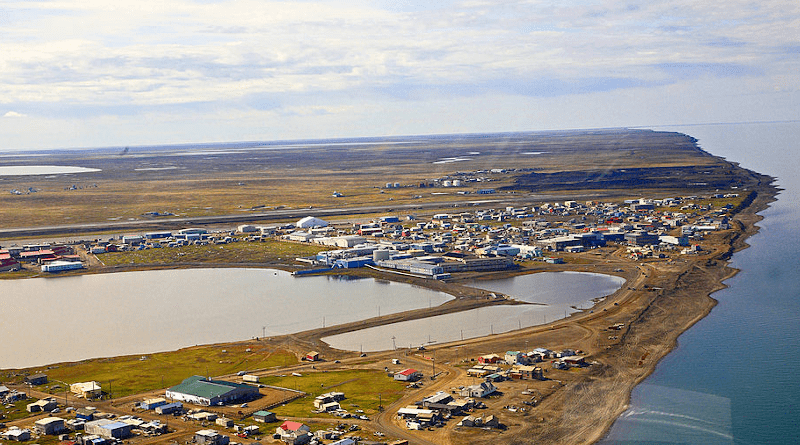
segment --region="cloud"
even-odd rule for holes
[[[13,118],[26,117],[26,115],[24,114],[13,111],[8,111],[2,116],[8,118]]]
[[[219,110],[232,114],[306,117],[308,130],[352,109],[393,110],[413,108],[435,110],[457,109],[461,101],[491,101],[498,115],[515,115],[527,100],[558,98],[568,107],[565,97],[595,97],[599,94],[638,94],[671,85],[688,96],[705,81],[725,79],[732,94],[766,94],[779,84],[786,92],[800,89],[797,35],[793,31],[800,16],[795,0],[754,3],[749,0],[728,0],[723,9],[716,3],[685,0],[642,2],[632,7],[630,1],[610,0],[551,3],[528,0],[369,1],[147,0],[117,4],[101,0],[67,1],[60,0],[8,1],[3,4],[4,43],[0,47],[0,106],[23,111],[54,124],[76,118],[115,117],[145,127],[152,113],[212,125]],[[425,123],[427,129],[437,125],[434,112]],[[219,123],[220,135],[233,127]],[[438,124],[447,129],[450,124],[443,116]]]

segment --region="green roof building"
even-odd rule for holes
[[[259,393],[258,389],[253,386],[225,381],[217,380],[195,375],[186,379],[182,383],[170,388],[166,391],[166,397],[175,400],[203,406],[222,405],[235,402],[241,400],[250,400],[256,397]]]

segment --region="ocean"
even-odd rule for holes
[[[658,128],[685,133],[697,138],[703,150],[739,163],[743,167],[778,178],[777,183],[783,190],[771,207],[761,213],[760,232],[748,240],[751,247],[733,255],[732,266],[741,270],[736,276],[726,281],[728,288],[711,295],[720,302],[709,315],[679,337],[677,348],[659,363],[654,373],[634,390],[629,408],[615,423],[601,444],[641,445],[646,444],[784,444],[800,442],[800,386],[797,379],[800,362],[800,238],[797,234],[800,207],[800,123],[767,123],[761,124],[736,124]]]

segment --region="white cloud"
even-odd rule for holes
[[[321,133],[350,128],[330,119],[347,114],[336,110],[376,110],[380,119],[409,119],[423,131],[452,128],[452,117],[437,119],[435,110],[460,106],[464,97],[479,110],[488,102],[499,116],[516,116],[520,103],[540,98],[579,96],[616,91],[640,94],[668,85],[687,86],[678,90],[697,96],[711,91],[690,91],[692,87],[718,84],[709,80],[725,77],[727,90],[712,94],[769,94],[800,90],[800,40],[794,31],[800,21],[800,7],[795,0],[746,1],[738,0],[699,2],[687,0],[646,2],[635,6],[616,0],[557,2],[525,1],[405,2],[403,8],[381,8],[379,2],[328,1],[302,2],[154,0],[124,1],[5,1],[0,40],[0,104],[17,109],[37,108],[55,127],[75,117],[93,119],[103,115],[143,126],[150,113],[168,114],[179,108],[187,129],[197,121],[212,126],[219,110],[239,115],[270,109],[277,120],[303,116],[308,124],[291,127]],[[220,125],[217,132],[231,139],[258,131]],[[571,100],[548,101],[548,106],[564,106],[564,115],[582,116]],[[628,125],[627,115],[607,115],[603,125]],[[414,108],[430,113],[424,123],[409,117]],[[172,141],[186,133],[171,134],[165,127],[162,139]],[[368,127],[377,128],[412,128],[405,124]],[[530,125],[534,129],[542,117],[536,113]],[[32,128],[28,144],[38,140]],[[579,121],[564,126],[581,126]]]
[[[3,116],[3,117],[10,118],[15,118],[24,117],[27,115],[13,111],[7,111]]]

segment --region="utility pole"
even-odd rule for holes
[[[396,350],[396,345],[395,341],[396,337],[394,336],[390,339],[392,339],[393,345],[393,350]]]

